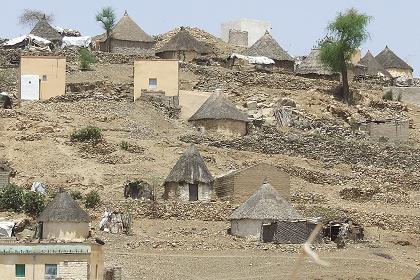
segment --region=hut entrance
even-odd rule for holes
[[[189,184],[189,201],[197,201],[198,199],[198,184]]]
[[[262,241],[265,242],[272,242],[273,240],[274,234],[276,230],[277,224],[275,223],[270,223],[268,224],[263,224],[262,227]]]

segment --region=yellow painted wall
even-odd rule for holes
[[[36,255],[24,254],[0,254],[0,279],[15,279],[36,280],[40,280],[44,279],[45,271],[45,264],[57,264],[58,268],[57,271],[59,277],[60,275],[60,266],[64,266],[64,262],[87,262],[90,266],[90,276],[89,280],[102,280],[104,276],[104,261],[103,248],[101,245],[91,244],[91,254],[46,254],[42,255],[40,254]],[[25,264],[25,278],[19,278],[15,277],[15,264]],[[80,272],[74,271],[75,280]],[[96,269],[96,265],[98,265],[97,274],[95,273]],[[67,278],[63,278],[63,280],[68,280]]]
[[[134,100],[138,99],[141,95],[141,89],[152,90],[165,91],[165,96],[178,96],[179,84],[179,62],[176,60],[138,60],[134,62]],[[157,87],[153,89],[149,87],[149,78],[157,78]]]
[[[44,222],[43,224],[42,239],[53,239],[69,241],[78,242],[86,240],[89,234],[89,223],[62,223],[48,222]]]
[[[45,100],[56,96],[65,95],[66,68],[66,59],[63,57],[37,57],[21,56],[20,75],[38,75],[41,80],[40,85],[40,100]],[[43,75],[47,75],[47,81],[42,81]]]

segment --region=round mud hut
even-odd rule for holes
[[[231,234],[237,236],[247,238],[253,240],[258,240],[266,242],[285,243],[299,243],[304,242],[311,232],[307,227],[306,221],[302,217],[278,191],[268,182],[264,182],[262,186],[243,204],[236,209],[230,217],[231,225]]]
[[[51,239],[69,241],[74,241],[78,242],[83,241],[89,237],[89,229],[90,217],[77,203],[69,194],[62,189],[59,192],[55,197],[47,206],[45,210],[40,215],[38,218],[39,228],[40,231],[38,235],[41,239]]]
[[[180,61],[186,62],[190,62],[196,58],[210,54],[213,52],[211,47],[195,38],[182,26],[180,29],[169,41],[156,51],[156,55],[164,59],[176,59]]]
[[[218,93],[215,93],[206,100],[196,113],[191,116],[189,120],[196,127],[206,131],[215,131],[225,133],[231,135],[237,135],[242,136],[247,134],[248,116],[240,110],[222,94]]]
[[[177,199],[183,201],[210,201],[213,189],[213,183],[214,179],[195,145],[191,145],[182,155],[177,162],[166,179],[164,185],[165,190],[164,195],[164,199]]]

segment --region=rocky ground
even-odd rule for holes
[[[181,67],[181,85],[182,89],[210,91],[221,89],[239,106],[246,110],[245,103],[256,100],[258,108],[267,116],[281,98],[290,98],[308,119],[310,125],[303,127],[296,126],[279,130],[269,125],[252,129],[250,135],[237,139],[227,138],[222,135],[200,135],[185,121],[170,118],[159,109],[143,101],[132,102],[132,68],[128,65],[105,62],[95,65],[92,71],[82,72],[70,63],[67,82],[68,95],[45,102],[23,103],[21,107],[0,111],[0,157],[5,158],[16,171],[14,182],[29,188],[33,181],[43,181],[51,188],[64,187],[69,190],[77,189],[85,193],[92,189],[98,190],[103,203],[91,213],[96,228],[103,210],[109,208],[132,212],[135,221],[133,236],[115,235],[96,232],[105,242],[106,264],[122,266],[124,279],[273,279],[282,276],[290,278],[295,267],[299,269],[300,279],[411,279],[420,267],[420,193],[419,106],[381,101],[382,88],[370,85],[353,84],[358,97],[356,106],[347,106],[334,97],[335,82],[307,79],[281,73],[272,74],[234,71],[214,66],[208,67],[186,64]],[[337,250],[333,244],[317,245],[320,255],[331,263],[331,267],[321,268],[308,260],[298,265],[299,247],[261,244],[232,237],[227,234],[229,224],[227,218],[236,206],[225,202],[185,204],[169,203],[160,199],[155,203],[123,199],[123,185],[126,180],[144,179],[154,186],[158,194],[162,193],[162,183],[181,153],[190,143],[196,143],[211,172],[215,175],[256,163],[263,160],[280,167],[291,175],[292,204],[306,216],[329,218],[348,216],[366,227],[366,241],[348,245],[347,249]],[[407,144],[377,143],[352,130],[349,118],[362,119],[368,117],[401,115],[411,119],[410,140]],[[87,125],[93,125],[103,129],[104,141],[97,145],[73,143],[69,139],[70,132]],[[16,91],[16,67],[0,69],[6,78],[5,88]],[[136,148],[127,151],[120,147],[122,140]]]

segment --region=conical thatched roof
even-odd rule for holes
[[[45,210],[42,212],[38,218],[38,222],[90,222],[90,217],[77,203],[68,193],[60,189],[59,193],[55,197],[47,206]]]
[[[111,35],[113,39],[130,41],[147,42],[154,42],[153,38],[149,35],[138,25],[131,19],[131,18],[126,11],[124,15],[121,19],[114,27],[112,30]]]
[[[309,54],[301,63],[297,68],[296,71],[297,74],[305,75],[309,74],[326,75],[331,75],[335,74],[322,64],[319,57],[320,53],[320,49],[312,49],[312,50]]]
[[[214,181],[214,179],[203,160],[199,152],[193,143],[182,155],[177,162],[166,179],[164,183],[172,182],[181,183],[187,183],[191,184],[202,183],[208,184]]]
[[[185,28],[181,27],[178,33],[172,37],[169,41],[155,52],[158,53],[169,51],[194,51],[200,54],[207,54],[212,52],[212,49],[204,43],[199,41],[192,36]]]
[[[270,58],[274,60],[282,61],[286,60],[291,61],[295,61],[278,43],[272,36],[268,31],[258,40],[249,48],[244,51],[243,54],[249,56],[264,56]]]
[[[62,40],[62,37],[60,33],[55,29],[51,26],[45,18],[44,18],[40,20],[39,20],[30,33],[31,34],[42,38],[51,41],[58,41]]]
[[[240,110],[222,94],[215,93],[210,96],[202,105],[195,114],[190,117],[189,121],[201,120],[206,119],[222,119],[243,121],[247,122],[248,118],[246,114]]]
[[[359,61],[359,63],[367,68],[366,72],[364,74],[375,76],[377,76],[379,72],[380,73],[387,77],[391,77],[391,74],[385,69],[383,65],[381,65],[371,53],[369,50],[364,57]]]
[[[411,66],[409,65],[395,54],[395,53],[386,46],[384,50],[382,51],[375,57],[377,61],[387,69],[389,68],[406,69],[413,70]]]
[[[247,219],[264,220],[269,220],[290,221],[303,219],[301,215],[290,205],[288,201],[281,196],[268,182],[265,182],[248,200],[234,211],[230,217],[231,220]]]

